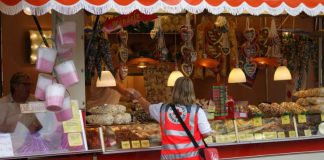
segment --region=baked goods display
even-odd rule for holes
[[[299,98],[308,97],[324,97],[324,87],[320,87],[322,88],[314,88],[303,90],[298,91],[293,94],[294,96]]]
[[[125,113],[126,111],[126,107],[122,105],[116,104],[118,105],[105,104],[103,105],[101,105],[93,107],[88,110],[87,111],[92,115],[88,115],[86,118],[87,123],[95,125],[103,125],[122,124],[127,124],[131,123],[132,119],[131,114],[129,113]]]
[[[296,103],[306,108],[307,112],[308,113],[312,114],[317,113],[322,113],[324,110],[324,89],[323,87],[321,88],[314,88],[305,90],[301,90],[294,93],[294,96],[298,97]]]

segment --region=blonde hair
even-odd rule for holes
[[[180,77],[182,78],[178,78],[175,83],[172,94],[172,103],[177,104],[179,104],[190,105],[194,103],[196,98],[195,99],[195,95],[193,83],[190,78],[186,77]]]

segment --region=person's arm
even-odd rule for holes
[[[204,113],[203,109],[199,108],[197,115],[198,113],[198,127],[200,132],[203,137],[204,138],[205,138],[211,135],[212,131],[211,127],[209,123],[205,113]]]

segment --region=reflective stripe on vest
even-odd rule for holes
[[[195,152],[190,152],[182,154],[167,154],[161,155],[161,159],[169,160],[172,159],[181,159],[193,157],[198,156],[198,151],[193,151]]]
[[[162,146],[163,149],[171,149],[175,150],[182,149],[190,148],[194,147],[193,143],[191,141],[190,143],[176,144],[167,144]],[[201,146],[203,145],[203,141],[201,140],[196,142],[199,144],[197,145]]]

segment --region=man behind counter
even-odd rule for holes
[[[36,114],[30,113],[26,114],[22,114],[20,110],[20,104],[36,100],[32,95],[30,95],[31,82],[30,77],[26,74],[21,72],[17,72],[11,77],[10,82],[10,91],[11,93],[5,96],[0,99],[0,133],[13,133],[16,128],[18,122],[22,123],[30,132],[30,133],[34,133],[40,130],[42,127],[39,121],[35,115]]]

